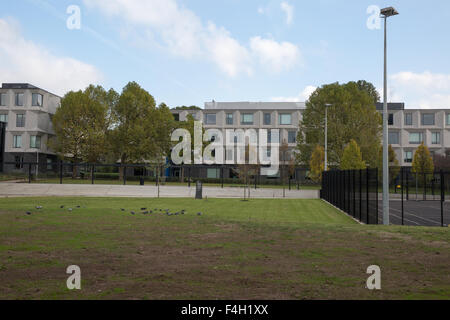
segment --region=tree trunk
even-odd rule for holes
[[[124,169],[123,164],[125,163],[126,157],[127,156],[123,155],[121,157],[121,166],[119,168],[119,180],[122,181],[124,180]]]

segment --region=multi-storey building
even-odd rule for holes
[[[48,140],[54,133],[51,118],[60,104],[60,97],[47,91],[26,83],[4,83],[0,89],[0,122],[4,123],[5,128],[4,136],[2,140],[2,156],[4,163],[13,162],[16,164],[5,164],[0,170],[7,172],[22,171],[27,169],[23,167],[23,162],[39,162],[39,170],[44,171],[48,169],[52,169],[50,163],[55,162],[56,158],[55,154],[49,149],[47,144]]]
[[[289,154],[295,149],[299,122],[302,118],[302,114],[305,109],[305,103],[297,102],[213,102],[205,102],[204,110],[171,110],[177,120],[184,121],[188,114],[192,114],[196,120],[201,120],[205,129],[213,128],[222,130],[224,134],[226,129],[271,129],[280,129],[280,142],[288,142]],[[415,151],[422,142],[428,147],[432,155],[439,154],[446,155],[450,162],[450,109],[405,109],[404,103],[388,103],[389,115],[389,142],[395,151],[401,166],[411,166]],[[376,109],[381,112],[383,105],[379,102]]]
[[[438,154],[446,156],[450,162],[450,109],[404,109],[404,103],[390,103],[388,106],[388,121],[389,135],[388,140],[395,152],[401,166],[411,166],[415,151],[422,142],[428,147],[432,156]],[[379,102],[376,109],[381,112],[383,105]]]

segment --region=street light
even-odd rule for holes
[[[388,122],[387,99],[387,18],[393,16],[398,15],[397,10],[392,7],[388,7],[380,10],[380,14],[384,19],[384,86],[383,123],[383,225],[389,225],[389,172],[388,149]]]
[[[327,131],[328,133],[327,124],[327,111],[328,107],[333,106],[330,104],[325,104],[325,146],[324,163],[324,171],[326,171],[328,170],[327,155],[328,144],[327,143]]]

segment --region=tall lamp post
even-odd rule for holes
[[[328,150],[327,135],[328,135],[327,114],[328,107],[333,106],[330,104],[325,104],[325,140],[324,165],[324,170],[325,172],[328,171],[327,151]]]
[[[384,19],[384,86],[383,123],[383,225],[389,225],[389,172],[388,149],[388,122],[387,99],[387,18],[393,16],[398,15],[397,10],[392,7],[388,7],[380,10],[381,15]]]

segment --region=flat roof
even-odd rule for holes
[[[41,88],[35,86],[28,83],[2,83],[2,87],[0,89],[19,89],[23,90],[30,89],[41,90],[49,93],[60,98],[62,98],[61,97],[53,93]]]
[[[294,110],[305,109],[305,102],[245,102],[247,101],[239,102],[218,102],[214,101],[212,102],[205,102],[205,106],[204,110],[238,110],[236,109],[245,110],[269,110],[273,109],[288,110]]]

